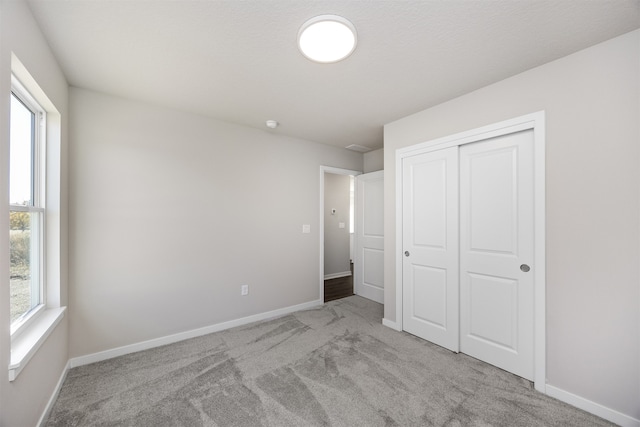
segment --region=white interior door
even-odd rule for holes
[[[457,146],[403,159],[403,249],[403,330],[457,352],[459,346],[458,295],[458,161]]]
[[[461,146],[460,151],[460,351],[530,380],[534,377],[533,349],[534,335],[534,277],[532,264],[534,255],[533,166],[533,130],[527,130]]]
[[[380,171],[356,176],[356,218],[355,222],[356,232],[356,253],[354,265],[354,290],[356,294],[380,303],[384,303],[384,224],[383,220],[384,202],[384,171]]]

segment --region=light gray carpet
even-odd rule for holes
[[[354,296],[328,303],[322,307],[149,350],[70,370],[46,426],[345,426],[603,426],[610,423],[536,392],[529,382],[462,354],[455,354],[405,333],[399,333],[381,325],[382,305]]]

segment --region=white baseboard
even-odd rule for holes
[[[287,314],[320,306],[324,304],[322,300],[313,301],[258,314],[253,315],[238,319],[228,321],[189,331],[137,343],[116,348],[70,359],[69,363],[71,368],[89,364],[136,352],[153,348],[216,332],[251,323],[276,317]]]
[[[383,317],[382,322],[383,325],[388,327],[397,331],[401,331],[402,330],[400,326],[397,322],[389,320]]]
[[[547,384],[546,387],[546,394],[557,399],[607,420],[624,427],[640,427],[640,420],[584,398],[558,388]]]
[[[344,277],[350,276],[352,275],[351,271],[343,271],[345,272],[341,272],[329,274],[324,276],[324,280],[326,280]]]
[[[70,361],[68,361],[64,368],[62,373],[57,384],[41,416],[36,425],[39,427],[44,425],[50,414],[61,390],[63,384],[66,378],[68,372],[70,368]]]

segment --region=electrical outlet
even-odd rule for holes
[[[248,295],[249,291],[249,286],[247,285],[241,285],[241,295],[244,296]]]

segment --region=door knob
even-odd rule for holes
[[[404,254],[407,258],[408,257],[410,256],[410,252],[409,251],[405,251]]]
[[[520,266],[520,270],[525,273],[530,271],[530,267],[526,264],[523,264]]]

